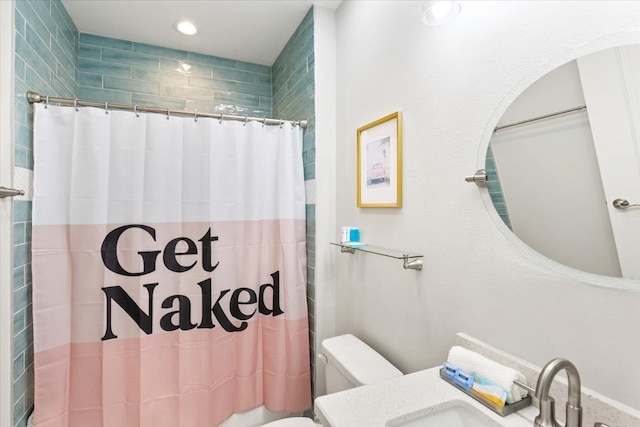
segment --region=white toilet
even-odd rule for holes
[[[322,343],[322,353],[319,357],[324,360],[326,364],[325,373],[327,393],[333,393],[360,386],[374,383],[391,378],[402,376],[402,372],[369,346],[351,334],[347,334],[326,339]],[[264,425],[263,427],[318,427],[311,419],[303,417],[292,417],[274,421]]]

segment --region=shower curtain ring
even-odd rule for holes
[[[280,129],[282,129],[284,124],[284,121],[280,121]]]
[[[105,102],[105,114],[109,114],[108,107],[108,102]]]
[[[77,97],[75,100],[74,98],[74,107],[76,112],[78,112],[79,111],[77,101],[78,101]]]
[[[167,120],[171,119],[170,118],[170,110],[171,109],[167,108]]]
[[[263,121],[262,126],[263,128],[266,124],[266,117],[263,117]]]
[[[244,117],[244,124],[243,124],[245,127],[248,121],[248,117],[246,114]]]
[[[221,113],[220,116],[219,120],[219,124],[222,124],[222,122],[224,118],[224,114]]]
[[[197,114],[197,110],[195,110],[194,113],[194,120],[196,123],[198,119]]]
[[[134,112],[136,115],[136,117],[139,117],[139,113],[137,109],[138,106],[136,105],[134,105]]]
[[[43,108],[47,109],[48,108],[49,100],[49,96],[46,96],[45,101],[45,107]]]

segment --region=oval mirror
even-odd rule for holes
[[[487,151],[486,164],[489,192],[498,214],[515,235],[534,250],[557,262],[586,272],[609,276],[640,279],[640,132],[640,46],[629,45],[612,48],[579,58],[555,69],[538,80],[523,92],[509,107],[496,126]]]

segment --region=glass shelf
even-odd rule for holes
[[[423,263],[422,259],[423,255],[412,254],[405,251],[396,250],[360,243],[340,243],[330,242],[330,244],[341,248],[341,252],[354,254],[357,251],[374,254],[401,260],[404,260],[403,268],[417,270],[422,270]]]

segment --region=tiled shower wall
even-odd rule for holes
[[[275,117],[296,120],[308,120],[308,125],[304,132],[303,147],[303,158],[306,193],[307,247],[307,297],[310,327],[310,348],[312,375],[314,379],[315,361],[314,334],[315,326],[315,194],[315,119],[314,96],[315,91],[314,80],[314,41],[313,8],[307,14],[273,65],[273,109]],[[314,384],[311,389],[315,390]]]
[[[25,96],[28,89],[50,96],[75,97],[77,93],[77,29],[59,0],[15,0],[15,58],[14,147],[15,181],[16,187],[26,188],[33,166],[32,113]],[[33,338],[31,300],[32,291],[31,270],[31,202],[29,197],[15,198],[13,204],[14,230],[13,319],[13,392],[14,426],[24,426],[33,405]]]
[[[258,117],[271,117],[271,67],[194,53],[82,33],[79,37],[79,98],[105,102],[151,106],[174,109],[207,112],[217,112]]]
[[[315,154],[313,91],[313,13],[309,12],[272,68],[266,66],[87,34],[79,34],[60,0],[16,0],[15,17],[15,115],[14,119],[16,183],[28,182],[33,169],[32,110],[25,97],[27,90],[33,90],[43,95],[152,106],[254,116],[310,120],[304,138],[304,164],[308,198],[307,205],[308,279],[310,320],[313,327],[314,297],[315,200],[314,196]],[[31,201],[28,197],[14,199],[14,426],[24,427],[33,404],[33,341],[31,303]],[[182,62],[190,65],[188,71],[181,67]]]
[[[492,152],[491,146],[489,146],[487,152],[485,167],[487,176],[487,186],[491,199],[498,214],[505,224],[511,229],[510,219],[501,186],[499,177],[495,163],[495,159]]]

